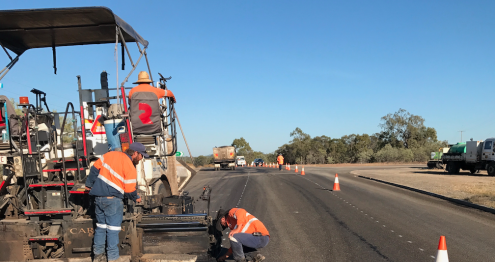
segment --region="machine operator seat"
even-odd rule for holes
[[[156,94],[151,92],[135,92],[130,100],[130,118],[132,126],[133,136],[141,136],[145,135],[154,136],[160,135],[162,132],[162,119],[161,108]]]

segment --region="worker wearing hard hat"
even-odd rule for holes
[[[281,153],[280,153],[277,158],[277,160],[279,167],[279,171],[283,170],[282,169],[282,165],[284,164],[284,159]]]
[[[217,216],[216,230],[223,231],[228,227],[231,230],[229,234],[230,245],[231,247],[226,254],[219,258],[218,261],[224,261],[233,254],[233,257],[236,262],[243,262],[247,261],[246,258],[245,250],[253,250],[248,255],[253,262],[263,261],[265,257],[255,251],[266,246],[269,242],[270,236],[268,231],[262,222],[242,208],[233,208],[229,210],[219,209]]]
[[[133,93],[138,92],[149,92],[153,93],[157,96],[157,100],[163,97],[168,97],[175,102],[176,102],[174,94],[170,90],[166,90],[154,87],[149,84],[153,82],[149,78],[148,72],[142,71],[138,74],[138,81],[133,83],[133,84],[137,84],[139,85],[133,88],[132,88],[128,96],[131,101]]]
[[[134,135],[154,135],[162,132],[163,109],[159,102],[159,99],[167,97],[174,103],[176,100],[173,94],[170,90],[166,90],[154,87],[148,83],[152,83],[147,72],[141,71],[138,76],[138,81],[134,83],[139,85],[131,89],[129,93],[130,117],[132,129]]]

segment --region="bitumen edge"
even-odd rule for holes
[[[468,207],[495,214],[495,209],[475,204],[465,201],[453,198],[448,197],[427,191],[394,183],[370,177],[360,175],[356,174],[357,177],[367,179],[378,182],[386,184],[404,189],[416,192],[434,197],[451,202],[457,204]]]

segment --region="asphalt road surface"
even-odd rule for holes
[[[219,208],[242,207],[262,221],[270,232],[270,244],[260,251],[266,257],[266,261],[435,261],[440,235],[446,236],[449,261],[495,261],[495,215],[465,207],[459,206],[446,201],[391,186],[356,177],[349,172],[360,168],[355,167],[337,168],[305,168],[306,175],[302,176],[290,171],[267,168],[245,167],[234,171],[228,170],[214,171],[213,168],[200,171],[186,188],[192,196],[199,196],[204,185],[212,186],[211,215],[215,217]],[[338,173],[341,191],[332,191],[335,173]],[[196,210],[206,209],[206,205],[198,204]],[[224,233],[226,240],[223,245],[229,246],[227,233]],[[381,169],[390,167],[366,167],[365,169],[377,168]]]

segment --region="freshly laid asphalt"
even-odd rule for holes
[[[467,207],[457,205],[444,200],[354,176],[350,172],[361,168],[351,167],[334,168],[314,167],[305,167],[306,175],[302,176],[292,171],[258,167],[241,167],[234,170],[222,170],[204,169],[195,176],[185,189],[196,198],[201,194],[203,187],[208,185],[212,188],[210,216],[216,217],[216,211],[221,207],[225,209],[236,207],[242,207],[262,221],[270,232],[270,243],[260,252],[266,257],[266,261],[435,261],[440,236],[446,236],[449,261],[495,261],[495,215]],[[338,173],[341,191],[332,191],[335,173]],[[206,210],[206,203],[196,202],[196,211]],[[381,169],[394,167],[365,167],[364,169]],[[228,247],[228,236],[223,244]]]

